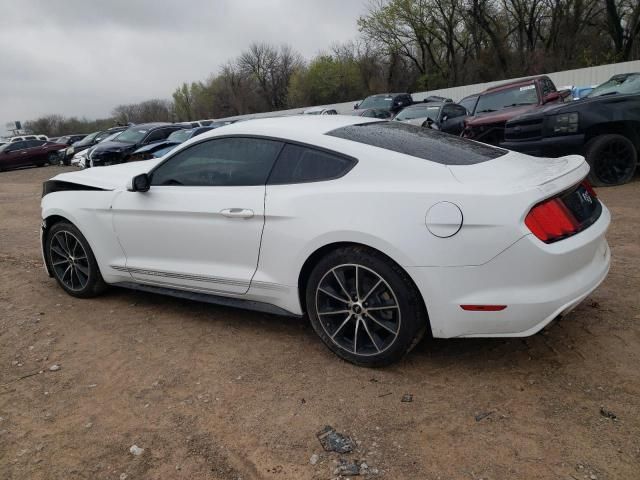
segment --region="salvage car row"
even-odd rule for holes
[[[422,102],[414,102],[410,95],[401,93],[373,95],[354,105],[354,115],[400,121],[434,129],[536,156],[557,157],[569,154],[584,155],[591,168],[589,178],[592,184],[599,186],[616,185],[628,182],[636,171],[640,146],[640,73],[617,74],[606,82],[594,88],[557,89],[552,80],[545,75],[509,82],[463,98],[456,104],[452,100],[439,97],[428,97]],[[586,90],[591,90],[586,96],[575,98]]]

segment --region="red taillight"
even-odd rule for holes
[[[535,236],[547,244],[573,234],[577,232],[579,227],[579,223],[559,198],[554,198],[536,205],[528,214],[525,220],[525,224]]]
[[[470,311],[502,311],[508,307],[505,305],[459,305],[463,310]]]

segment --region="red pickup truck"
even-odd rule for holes
[[[20,167],[33,165],[42,166],[48,163],[53,164],[58,162],[59,155],[58,151],[67,148],[67,145],[39,140],[24,140],[5,144],[0,146],[0,171]]]
[[[460,103],[466,106],[472,115],[465,119],[465,124],[462,136],[490,144],[497,145],[504,141],[504,131],[506,122],[526,112],[540,108],[546,104],[563,102],[570,97],[570,90],[558,91],[549,77],[545,76],[539,76],[507,83],[488,89],[478,95],[463,99]]]

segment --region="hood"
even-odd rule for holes
[[[153,152],[159,149],[167,147],[172,146],[178,145],[180,142],[161,141],[143,146],[135,151],[134,154],[142,153],[147,152]]]
[[[415,118],[408,120],[394,120],[404,123],[420,126],[422,126],[423,123],[427,121],[429,117],[418,117],[420,118]]]
[[[476,115],[465,120],[466,125],[471,126],[477,126],[498,123],[503,123],[513,118],[533,109],[537,109],[540,107],[536,105],[528,105],[524,106],[509,107],[495,112],[489,112]]]
[[[159,163],[160,159],[153,159],[151,160],[127,163],[112,166],[91,168],[86,170],[64,173],[55,176],[51,180],[56,180],[99,188],[107,190],[125,189],[129,181],[135,176],[139,174],[148,172]]]
[[[105,151],[116,152],[122,151],[129,150],[135,145],[133,144],[114,141],[108,141],[106,142],[102,142],[96,145],[94,151],[101,152]]]

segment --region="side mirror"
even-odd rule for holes
[[[356,102],[353,107],[355,111],[356,110],[357,110],[359,106],[359,104],[360,103]]]
[[[128,185],[128,190],[134,192],[145,192],[149,191],[151,184],[151,180],[150,176],[146,173],[142,173],[134,177],[131,181],[129,187]]]
[[[559,99],[561,95],[557,92],[550,92],[550,93],[546,95],[543,99],[543,104],[545,104]]]
[[[448,120],[448,115],[443,115],[441,119],[442,122],[444,122]]]

